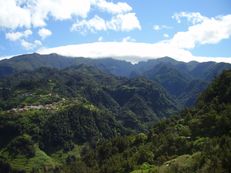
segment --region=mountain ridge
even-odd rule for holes
[[[75,66],[82,64],[85,64],[90,66],[94,66],[103,71],[107,73],[115,75],[120,77],[137,78],[135,77],[143,76],[150,80],[156,81],[162,85],[176,100],[184,106],[192,106],[195,102],[201,91],[206,88],[210,81],[220,74],[224,70],[231,69],[231,64],[225,63],[206,62],[202,63],[197,62],[193,61],[187,63],[175,60],[175,59],[168,57],[159,58],[140,62],[136,64],[131,63],[123,60],[118,60],[111,58],[102,58],[96,59],[79,57],[75,58],[71,57],[67,57],[56,54],[41,55],[36,53],[32,54],[22,55],[6,60],[0,61],[0,77],[6,76],[23,71],[32,71],[42,67],[55,68],[60,69],[64,69],[68,67]],[[196,84],[191,87],[191,91],[189,90],[191,85],[194,81]]]

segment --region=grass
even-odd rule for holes
[[[77,145],[75,145],[73,150],[69,151],[70,152],[65,152],[62,150],[60,150],[51,155],[51,157],[55,159],[56,161],[57,162],[61,164],[65,163],[68,156],[75,156],[76,160],[77,158],[81,158],[80,157],[81,146]]]
[[[23,170],[29,173],[30,172],[33,170],[36,170],[36,172],[44,172],[44,169],[48,170],[53,169],[60,166],[60,164],[53,159],[44,152],[37,146],[35,144],[35,156],[30,158],[28,158],[23,155],[9,156],[8,152],[6,151],[2,152],[1,155],[3,155],[4,158],[6,158],[7,162],[10,163],[11,167],[16,170]]]
[[[139,168],[131,172],[132,173],[156,173],[157,171],[157,167],[153,165],[151,165],[147,163],[143,163]]]
[[[158,172],[159,173],[170,173],[187,172],[193,172],[194,167],[197,166],[198,162],[198,160],[201,156],[201,154],[202,153],[198,152],[191,155],[185,155],[179,156],[176,158],[166,162],[161,166],[159,167]]]
[[[176,157],[176,158],[166,162],[162,165],[158,167],[154,165],[150,165],[146,163],[145,163],[135,170],[130,173],[178,173],[193,172],[193,169],[197,166],[198,162],[198,160],[201,156],[201,154],[202,153],[198,152],[191,155],[184,155]]]

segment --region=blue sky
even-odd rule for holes
[[[70,56],[103,57],[112,56],[131,61],[137,61],[164,56],[170,56],[177,59],[185,61],[195,60],[202,61],[220,61],[231,62],[231,0],[205,0],[201,1],[189,0],[130,0],[6,0],[0,0],[0,57],[36,52],[43,53],[57,53]]]

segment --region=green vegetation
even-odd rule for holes
[[[45,155],[44,158],[50,158],[63,165],[65,159],[69,162],[78,158],[73,152],[78,145],[83,145],[87,142],[91,143],[92,145],[101,139],[109,139],[118,136],[122,136],[139,132],[147,131],[151,127],[152,123],[157,123],[160,119],[178,111],[177,105],[166,92],[163,88],[156,83],[140,78],[130,80],[125,78],[119,78],[102,72],[93,67],[82,65],[61,70],[42,68],[37,70],[32,74],[29,72],[21,72],[7,78],[0,80],[0,142],[0,148],[3,165],[8,164],[7,168],[18,169],[17,161],[26,172],[33,171],[31,161],[36,160],[38,151],[42,151]],[[55,163],[51,167],[55,169],[59,169]],[[61,152],[70,154],[60,154],[65,156],[57,156]]]
[[[43,67],[57,69],[64,69],[69,67],[76,66],[84,64],[88,66],[93,66],[105,72],[121,77],[126,77],[131,78],[144,76],[150,80],[157,81],[163,87],[172,95],[175,101],[186,107],[194,105],[196,100],[199,95],[215,77],[221,74],[223,70],[231,69],[231,64],[226,63],[222,63],[208,62],[200,63],[193,61],[188,63],[177,61],[171,58],[167,57],[156,59],[149,60],[144,62],[140,62],[136,64],[132,64],[129,62],[114,59],[110,58],[98,59],[82,58],[80,57],[76,58],[64,57],[57,54],[41,55],[36,53],[30,54],[17,56],[8,60],[0,61],[0,77],[4,77],[24,71],[34,71],[38,69]],[[39,103],[43,102],[37,95],[29,99],[31,99]],[[31,85],[37,86],[37,83],[29,82],[26,86],[31,87]],[[47,98],[47,102],[52,102],[51,98],[58,99],[59,98],[52,97]],[[27,104],[31,102],[26,101]],[[12,100],[12,105],[14,102]],[[46,95],[50,93],[46,93]]]
[[[155,125],[147,135],[141,134],[125,137],[117,137],[110,140],[102,140],[94,146],[89,146],[85,149],[83,148],[81,155],[81,162],[75,162],[70,167],[76,168],[80,165],[85,165],[85,168],[81,171],[73,169],[69,172],[87,172],[88,169],[91,172],[103,172],[108,173],[121,172],[130,172],[134,173],[143,172],[170,173],[198,172],[209,173],[214,172],[219,173],[231,171],[230,163],[231,159],[231,152],[230,148],[231,144],[231,99],[231,71],[226,71],[210,85],[206,91],[201,96],[196,107],[182,112],[179,116],[166,119]]]
[[[145,130],[146,127],[140,124],[156,122],[162,117],[166,117],[179,110],[179,106],[167,93],[159,84],[150,81],[143,78],[132,79],[120,78],[100,71],[93,67],[82,65],[81,66],[68,68],[63,70],[59,70],[44,68],[39,69],[32,74],[29,72],[22,72],[4,79],[0,80],[0,109],[6,112],[13,111],[17,112],[26,110],[35,109],[39,110],[41,109],[52,110],[59,109],[65,105],[67,105],[71,102],[77,102],[85,104],[92,105],[89,109],[98,109],[114,117],[116,121],[132,131],[135,125],[140,131]]]
[[[7,151],[3,151],[2,156],[3,158],[4,156],[4,162],[9,163],[11,168],[9,169],[15,170],[15,172],[19,171],[26,172],[47,172],[50,170],[54,171],[52,170],[58,169],[59,165],[60,166],[54,159],[49,156],[37,146],[33,146],[34,148],[34,152],[32,157],[32,155],[28,156],[28,154],[11,155],[10,153],[7,153]]]
[[[159,83],[140,77],[132,79],[117,77],[100,71],[93,67],[82,65],[61,70],[44,68],[39,69],[33,72],[21,72],[0,80],[0,172],[14,172],[19,173],[29,172],[92,173],[139,173],[143,172],[166,173],[192,173],[196,172],[205,173],[217,172],[215,173],[231,172],[231,113],[231,71],[224,71],[200,96],[195,107],[186,109],[178,114],[179,106]]]

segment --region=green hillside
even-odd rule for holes
[[[231,153],[230,148],[231,143],[230,132],[231,121],[230,117],[231,107],[230,103],[231,93],[231,71],[225,71],[217,78],[213,82],[201,95],[195,107],[178,113],[179,108],[177,104],[160,84],[141,77],[130,79],[118,77],[103,72],[91,66],[81,65],[60,70],[47,68],[41,68],[33,72],[21,72],[0,80],[0,105],[1,109],[0,116],[0,172],[35,172],[98,173],[156,172],[160,173],[175,172],[194,172],[211,173],[230,172]]]
[[[67,68],[62,70],[43,68],[37,70],[32,73],[28,72],[21,72],[0,80],[0,142],[1,169],[23,170],[27,172],[45,170],[49,172],[51,170],[61,169],[62,165],[70,156],[68,152],[73,153],[73,150],[79,152],[78,148],[83,146],[86,142],[93,143],[102,139],[109,139],[118,136],[123,136],[147,131],[152,124],[178,111],[178,106],[160,85],[154,82],[141,78],[131,79],[121,78],[102,72],[94,67],[83,65]],[[64,154],[59,155],[60,152]]]
[[[215,77],[221,74],[223,70],[227,70],[231,69],[231,64],[225,63],[205,62],[201,63],[193,61],[187,63],[175,60],[169,57],[166,57],[140,62],[136,64],[132,64],[128,62],[111,58],[106,58],[96,59],[77,57],[66,57],[56,54],[42,55],[36,53],[32,54],[29,54],[17,56],[10,59],[0,61],[0,77],[4,77],[24,71],[32,71],[37,70],[42,67],[52,68],[57,69],[64,69],[73,66],[77,66],[83,64],[89,66],[93,66],[107,73],[112,74],[119,77],[126,77],[131,78],[144,77],[150,80],[160,83],[162,87],[166,89],[168,93],[172,95],[176,102],[180,104],[184,107],[192,106],[195,104],[196,100],[199,95],[208,85]]]
[[[173,117],[162,121],[154,126],[150,132],[146,134],[142,133],[135,135],[124,137],[117,137],[110,140],[104,140],[99,142],[95,145],[86,145],[81,154],[81,159],[73,162],[67,167],[66,172],[88,172],[113,173],[118,172],[123,173],[127,172],[138,173],[175,173],[184,172],[193,173],[197,172],[204,173],[227,173],[231,171],[230,161],[231,162],[231,114],[231,89],[231,71],[225,71],[220,77],[215,80],[201,96],[196,107],[191,109],[187,109],[179,114],[177,117]],[[81,170],[76,169],[81,166]]]

